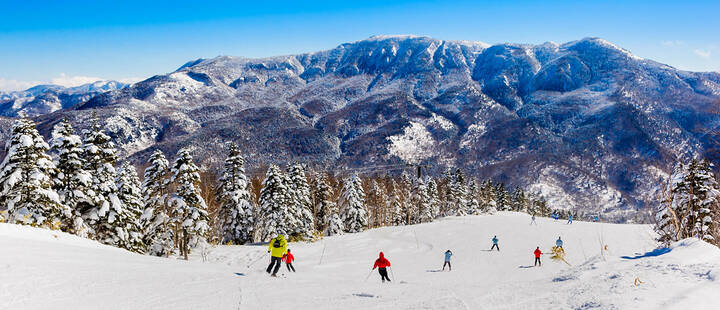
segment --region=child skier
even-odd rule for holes
[[[453,254],[450,250],[447,250],[445,253],[445,259],[443,267],[442,271],[443,270],[444,272],[446,264],[449,268],[449,271],[453,270],[452,269],[450,261]]]
[[[559,215],[557,213],[553,213],[552,216],[555,221],[557,221],[559,219]]]
[[[391,266],[390,262],[384,257],[384,253],[380,251],[379,256],[379,257],[375,262],[373,268],[373,269],[378,268],[381,279],[383,283],[384,283],[386,279],[388,282],[391,282],[390,277],[389,279],[386,267],[387,268]]]
[[[497,236],[494,236],[492,239],[493,244],[490,250],[491,251],[495,248],[497,248],[498,251],[500,251],[499,249]]]
[[[562,242],[561,237],[559,237],[556,241],[556,246],[559,248],[563,248],[563,240]]]
[[[284,256],[283,254],[282,260],[285,261],[287,269],[290,271],[295,272],[295,269],[292,263],[294,261],[294,257],[291,253],[291,251],[288,247],[287,252]]]
[[[573,220],[573,216],[571,215],[569,215],[567,224],[572,224]]]
[[[279,234],[269,242],[268,253],[271,253],[271,258],[270,263],[267,268],[266,272],[270,274],[272,269],[271,276],[275,277],[279,269],[281,264],[282,258],[287,251],[287,242],[282,234]]]
[[[534,252],[535,257],[535,261],[534,266],[538,266],[539,264],[541,267],[541,263],[540,256],[543,254],[539,248],[539,245]]]

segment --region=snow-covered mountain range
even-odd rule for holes
[[[113,81],[98,81],[74,87],[67,87],[56,85],[38,85],[23,91],[4,92],[0,92],[0,115],[12,117],[32,117],[53,112],[62,109],[71,107],[77,104],[88,100],[98,94],[127,87],[129,84]]]
[[[553,207],[632,215],[634,209],[653,206],[659,200],[664,179],[677,159],[699,155],[717,159],[720,94],[720,74],[688,72],[639,57],[601,38],[588,38],[563,44],[549,42],[540,45],[510,44],[489,45],[481,42],[447,41],[415,36],[379,36],[320,52],[258,59],[225,56],[188,62],[176,71],[152,77],[123,89],[103,92],[75,106],[35,117],[45,135],[57,121],[67,117],[81,130],[93,111],[98,113],[125,156],[142,163],[158,147],[172,156],[182,146],[193,145],[199,161],[207,167],[215,167],[225,155],[224,141],[235,141],[242,148],[251,171],[271,162],[284,163],[297,159],[322,169],[377,166],[404,162],[429,164],[429,173],[441,173],[446,167],[458,166],[477,176],[524,187],[545,195]],[[370,172],[385,173],[382,169],[366,169]]]

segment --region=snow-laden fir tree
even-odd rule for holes
[[[123,205],[128,216],[125,229],[127,230],[128,234],[127,244],[126,248],[131,251],[138,253],[146,253],[146,246],[143,239],[143,231],[140,224],[140,218],[143,213],[143,199],[140,181],[135,167],[127,162],[123,162],[117,176],[116,182],[118,190],[118,196]]]
[[[464,174],[461,169],[458,168],[452,176],[449,186],[448,201],[451,214],[459,216],[467,215],[467,204],[468,206],[467,198],[468,196],[465,178]]]
[[[694,177],[693,183],[695,188],[693,192],[696,202],[692,204],[692,209],[691,213],[695,215],[695,221],[693,227],[693,235],[707,242],[715,244],[720,244],[720,234],[718,221],[720,220],[720,188],[713,172],[712,165],[706,160],[701,161],[693,161],[694,169],[692,174]]]
[[[432,217],[431,221],[438,217],[440,212],[439,190],[437,184],[433,178],[428,177],[426,180],[428,196],[430,201],[430,214]]]
[[[294,224],[290,233],[294,239],[302,240],[312,238],[314,234],[314,219],[312,213],[312,207],[310,187],[303,167],[300,163],[296,163],[288,167],[287,177],[289,182],[288,185],[288,193],[289,203],[288,207],[293,217],[297,219]]]
[[[496,198],[497,208],[498,211],[512,211],[512,200],[510,195],[506,188],[504,183],[498,183],[495,189],[497,200]]]
[[[671,177],[668,201],[660,206],[656,213],[656,225],[655,229],[659,234],[661,242],[666,243],[689,237],[696,237],[712,243],[717,243],[720,237],[716,222],[720,211],[720,188],[713,174],[711,165],[706,161],[693,160],[690,164],[679,164]]]
[[[117,175],[114,166],[116,160],[115,147],[110,137],[103,133],[97,119],[93,118],[89,129],[84,131],[83,157],[86,171],[92,175],[91,189],[94,194],[91,198],[92,203],[80,210],[83,219],[89,227],[93,238],[103,243],[128,249],[130,248],[128,227],[133,219],[132,215],[128,213],[118,196],[115,181]]]
[[[513,211],[529,213],[527,209],[528,205],[527,207],[528,202],[524,192],[520,186],[516,187],[511,197],[512,201]]]
[[[356,175],[352,175],[344,184],[338,205],[341,211],[341,216],[344,226],[346,232],[352,233],[364,231],[368,224],[367,213],[365,209],[365,197],[360,178]]]
[[[50,144],[50,151],[55,157],[55,162],[58,172],[55,176],[53,182],[53,189],[56,190],[63,204],[70,209],[71,214],[67,222],[63,223],[63,229],[69,232],[87,238],[89,230],[82,218],[80,210],[85,209],[93,202],[91,197],[95,194],[89,189],[92,182],[92,177],[90,173],[84,169],[82,144],[82,140],[79,136],[75,134],[71,125],[67,120],[63,120],[54,127]]]
[[[471,178],[468,183],[467,190],[467,194],[466,203],[467,207],[466,210],[467,214],[476,215],[474,214],[479,214],[480,206],[478,198],[479,196],[479,189],[475,180]]]
[[[382,217],[385,210],[385,204],[386,204],[384,191],[380,186],[376,179],[372,179],[369,190],[367,194],[367,202],[369,212],[370,210],[371,227],[377,227],[382,225]]]
[[[401,208],[404,215],[404,222],[407,224],[415,224],[416,222],[417,206],[413,200],[413,193],[414,185],[409,173],[403,172],[400,177],[400,181],[397,188],[399,196],[402,202]]]
[[[253,241],[254,220],[250,194],[248,190],[248,179],[245,174],[244,161],[237,146],[232,142],[229,146],[229,154],[224,164],[223,170],[219,179],[216,194],[216,199],[219,205],[219,216],[220,232],[223,243],[231,242],[234,244],[242,244]]]
[[[171,181],[176,184],[176,190],[170,200],[170,204],[173,208],[175,221],[179,223],[178,231],[180,235],[177,237],[180,253],[187,260],[190,249],[196,246],[207,243],[207,235],[210,228],[208,224],[209,221],[206,204],[203,198],[199,187],[200,181],[199,169],[195,164],[192,156],[188,148],[182,148],[178,152],[171,169],[172,176]]]
[[[389,214],[389,224],[395,226],[406,225],[406,218],[404,215],[404,208],[405,201],[403,197],[402,192],[395,180],[392,180],[390,184],[390,191],[392,195],[390,199]]]
[[[258,204],[258,220],[256,228],[258,232],[260,240],[269,240],[279,234],[287,235],[292,229],[295,220],[290,213],[288,209],[288,190],[286,186],[285,176],[277,165],[271,164],[268,169],[264,180],[263,181]]]
[[[434,219],[432,202],[428,192],[427,186],[424,180],[421,179],[416,182],[413,192],[413,203],[417,206],[418,210],[417,222],[422,223],[430,222]]]
[[[6,143],[5,149],[6,155],[0,166],[0,205],[7,207],[7,222],[58,229],[71,218],[70,209],[62,203],[58,194],[52,187],[52,176],[58,172],[51,158],[47,153],[49,146],[35,129],[35,125],[31,120],[23,118],[15,121],[12,130],[12,135]]]
[[[317,231],[323,232],[329,223],[330,209],[336,207],[336,205],[332,198],[333,194],[332,189],[328,183],[327,175],[319,174],[315,178],[315,187],[313,193],[315,205],[314,207],[315,211],[315,223]]]
[[[481,195],[482,199],[481,212],[488,214],[495,214],[497,211],[497,199],[496,190],[495,186],[491,180],[487,180],[484,184],[481,189]]]
[[[339,214],[338,208],[335,204],[329,205],[326,227],[324,231],[324,235],[329,236],[343,234],[344,230],[345,230],[343,222]]]
[[[147,246],[148,255],[167,256],[173,252],[175,247],[175,237],[173,227],[178,223],[173,223],[169,207],[167,203],[169,176],[169,163],[161,150],[155,150],[149,159],[148,166],[144,172],[144,179],[142,184],[144,207],[144,211],[140,221],[144,231],[144,241]]]

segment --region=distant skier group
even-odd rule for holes
[[[295,258],[291,252],[287,247],[287,241],[282,234],[278,234],[269,242],[268,251],[271,255],[269,264],[266,270],[267,273],[274,277],[276,277],[283,261],[289,271],[295,272],[295,268],[292,264]],[[372,268],[371,272],[377,269],[383,283],[386,281],[391,282],[391,278],[389,277],[388,270],[391,266],[390,262],[381,251]],[[443,272],[447,266],[449,271],[452,271],[451,259],[454,254],[449,248],[444,254]],[[540,249],[538,245],[533,252],[535,259],[534,266],[542,266],[541,257],[544,253]],[[499,253],[500,249],[498,236],[496,235],[491,239],[492,245],[489,251],[496,249]],[[559,236],[553,248],[563,249],[563,240]],[[537,225],[534,214],[531,219],[531,224]],[[572,224],[572,214],[568,219],[568,224]],[[557,219],[557,214],[553,214],[553,218]],[[597,220],[597,216],[594,220]]]

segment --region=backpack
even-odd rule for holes
[[[279,239],[275,239],[274,244],[273,242],[273,246],[274,248],[278,248],[282,247],[281,241]]]

